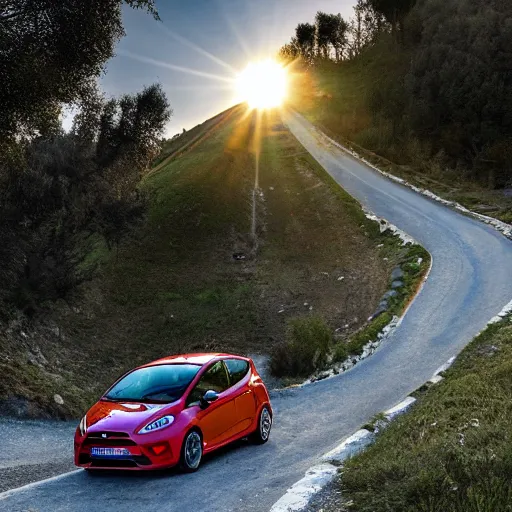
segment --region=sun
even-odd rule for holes
[[[281,105],[286,97],[287,87],[287,79],[286,70],[274,60],[269,59],[261,61],[249,63],[245,69],[238,76],[236,82],[236,87],[238,95],[242,101],[248,102],[250,109],[267,109],[277,107]]]

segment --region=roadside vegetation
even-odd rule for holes
[[[380,168],[405,179],[416,186],[431,190],[445,199],[458,202],[470,209],[512,223],[512,169],[511,165],[512,127],[510,116],[512,105],[510,55],[512,51],[510,29],[512,10],[510,3],[498,1],[426,0],[390,2],[382,0],[359,0],[355,5],[353,19],[344,21],[339,15],[318,13],[313,23],[300,23],[290,43],[282,48],[280,55],[284,61],[291,62],[290,69],[295,79],[290,104],[333,138],[350,147]]]
[[[389,261],[390,257],[397,265],[389,280],[387,292],[383,296],[375,311],[361,327],[354,332],[345,326],[337,328],[334,332],[320,317],[313,315],[306,317],[292,318],[288,323],[284,342],[276,345],[271,352],[271,372],[276,376],[283,378],[283,383],[293,385],[308,376],[315,380],[328,376],[326,372],[333,367],[336,371],[343,370],[343,363],[348,363],[347,368],[357,361],[359,355],[366,357],[365,348],[371,343],[377,343],[383,334],[384,329],[401,316],[420,288],[430,266],[430,253],[418,245],[403,246],[399,237],[391,233],[375,235],[380,237],[378,248],[382,258]]]
[[[406,511],[509,512],[512,501],[512,487],[510,479],[512,468],[512,428],[510,422],[512,411],[512,320],[509,316],[501,323],[492,325],[475,339],[461,354],[453,366],[444,373],[445,380],[416,394],[418,401],[407,414],[394,421],[378,434],[377,441],[365,451],[346,462],[340,471],[339,494],[334,493],[327,506],[321,505],[324,512],[356,510],[362,512]]]

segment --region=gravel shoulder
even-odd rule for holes
[[[2,448],[0,452],[0,492],[19,487],[75,469],[73,462],[73,437],[76,426],[76,422],[48,421],[24,421],[5,418],[0,418],[0,436]]]

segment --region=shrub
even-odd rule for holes
[[[271,373],[278,377],[295,377],[306,376],[325,365],[332,341],[332,331],[321,317],[314,316],[291,319],[288,324],[286,342],[276,347],[271,355]]]

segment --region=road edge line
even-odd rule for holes
[[[65,473],[27,484],[20,487],[14,488],[0,493],[0,502],[8,498],[13,495],[47,483],[59,480],[80,472],[85,471],[82,469],[77,469]]]

